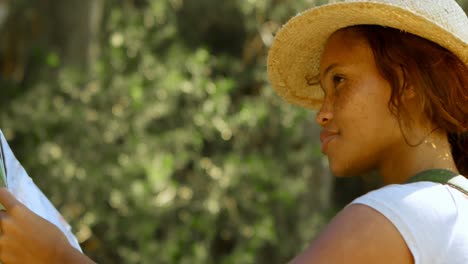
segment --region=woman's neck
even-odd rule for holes
[[[380,174],[382,177],[385,184],[402,183],[412,176],[419,172],[430,169],[434,169],[438,168],[451,170],[455,172],[458,172],[452,155],[450,146],[446,134],[434,132],[429,135],[424,141],[424,142],[416,146],[409,146],[406,142],[395,147],[386,154],[378,169]]]

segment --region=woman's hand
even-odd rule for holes
[[[36,263],[94,263],[71,246],[62,232],[54,225],[31,211],[17,200],[6,188],[0,188],[0,203],[5,207],[5,211],[0,211],[0,259],[3,264]]]

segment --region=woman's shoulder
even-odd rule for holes
[[[354,200],[351,205],[358,204],[365,205],[375,210],[384,216],[393,224],[404,239],[414,258],[416,263],[466,263],[453,260],[447,261],[446,257],[450,254],[467,262],[468,254],[461,252],[451,252],[454,248],[451,243],[458,243],[464,247],[468,246],[468,230],[462,226],[468,221],[468,197],[459,191],[447,185],[430,182],[417,182],[415,183],[390,185],[368,193]]]
[[[407,184],[393,184],[368,193],[354,200],[351,204],[363,204],[379,212],[392,222],[403,236],[407,242],[413,243],[417,240],[426,241],[440,241],[444,237],[448,238],[454,224],[462,220],[468,220],[468,199],[463,193],[447,185],[431,182],[416,182]],[[434,240],[435,236],[439,238]],[[468,230],[466,230],[467,235],[468,237]]]
[[[322,231],[312,244],[302,253],[289,263],[293,264],[316,263],[316,264],[345,263],[353,264],[356,263],[380,263],[384,264],[397,263],[414,263],[411,253],[402,237],[398,231],[386,217],[369,207],[361,204],[353,204],[340,211]]]
[[[468,210],[468,200],[464,194],[457,190],[447,185],[433,182],[416,182],[407,184],[392,184],[370,192],[354,200],[351,204],[364,204],[373,207],[377,206],[382,207],[395,207],[399,211],[404,213],[415,214],[422,216],[426,214],[445,214],[449,216],[457,212],[461,209]]]
[[[309,248],[292,261],[293,264],[312,263],[421,263],[429,264],[444,263],[468,263],[464,249],[468,244],[468,234],[464,235],[456,229],[464,228],[456,220],[457,211],[453,201],[452,206],[448,205],[447,213],[441,213],[449,217],[438,216],[438,209],[431,208],[430,204],[439,199],[437,207],[451,199],[452,194],[450,189],[443,185],[429,182],[419,182],[414,184],[400,185],[391,185],[369,193],[357,199],[337,214]],[[431,210],[437,211],[432,218],[424,214],[431,214]],[[457,234],[461,237],[454,238],[453,234]],[[454,241],[459,244],[453,246]],[[452,247],[456,251],[451,251]]]

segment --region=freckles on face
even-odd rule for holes
[[[327,44],[321,59],[321,85],[324,90],[326,97],[317,118],[326,131],[335,131],[338,135],[325,143],[324,152],[328,157],[331,170],[336,176],[356,175],[377,167],[379,160],[387,148],[398,141],[399,130],[397,121],[389,111],[388,106],[391,91],[389,83],[381,76],[375,63],[372,51],[366,41],[357,33],[350,30],[342,30],[332,35]],[[326,121],[322,121],[321,116],[327,116]]]

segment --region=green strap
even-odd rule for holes
[[[431,170],[426,170],[415,175],[408,179],[405,183],[410,183],[423,181],[427,181],[439,183],[448,185],[460,191],[466,195],[468,195],[468,180],[462,176],[456,173],[449,170],[443,169],[429,169]]]
[[[410,183],[422,181],[426,181],[435,182],[439,183],[446,184],[449,180],[458,175],[458,174],[449,170],[441,169],[429,169],[431,170],[426,170],[418,173],[407,180],[406,183]]]

